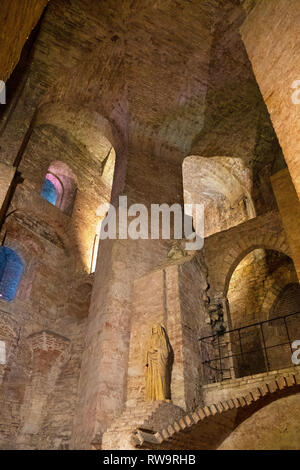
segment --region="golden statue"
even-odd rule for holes
[[[146,399],[150,401],[160,400],[163,401],[170,401],[171,396],[170,389],[170,381],[173,352],[165,329],[159,324],[155,323],[152,327],[152,331],[146,358]]]

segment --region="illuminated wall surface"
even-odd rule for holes
[[[0,365],[4,365],[6,362],[6,345],[4,341],[0,341]]]
[[[1,247],[0,250],[0,297],[4,300],[10,301],[14,299],[16,295],[17,290],[23,271],[23,264],[19,256],[12,250],[6,247]]]
[[[49,179],[45,179],[45,182],[44,182],[41,194],[42,197],[51,203],[51,204],[56,205],[56,203],[58,195],[57,191],[54,185]]]

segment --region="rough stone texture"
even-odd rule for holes
[[[252,2],[159,0],[149,1],[50,0],[23,74],[12,77],[16,82],[11,101],[3,111],[0,132],[1,162],[10,168],[7,177],[1,176],[4,199],[15,167],[19,176],[11,193],[0,236],[5,245],[19,252],[26,266],[15,300],[9,303],[0,300],[0,340],[5,342],[8,362],[0,365],[1,392],[0,448],[52,449],[113,447],[116,443],[120,416],[121,446],[132,446],[131,435],[133,424],[142,425],[149,416],[147,406],[142,400],[143,384],[141,342],[154,320],[164,321],[174,349],[174,361],[172,389],[174,403],[164,408],[194,410],[201,404],[203,379],[197,338],[223,327],[230,317],[226,298],[230,279],[236,267],[247,254],[257,248],[278,251],[291,257],[295,256],[283,229],[269,177],[284,166],[283,156],[239,33],[239,27],[252,7]],[[186,253],[181,240],[102,240],[95,274],[90,274],[93,248],[100,220],[95,212],[99,204],[110,200],[116,205],[119,194],[128,196],[128,203],[143,203],[149,208],[152,203],[184,204],[184,190],[191,193],[192,199],[208,202],[207,219],[211,222],[202,253]],[[41,198],[40,193],[47,170],[67,165],[77,187],[76,198],[63,211]],[[30,337],[46,330],[51,338],[61,335],[69,345],[67,361],[57,350],[33,354]],[[287,271],[274,277],[278,284],[273,285],[258,261],[254,277],[271,285],[263,308],[269,312],[288,279]],[[206,178],[202,177],[203,165],[193,167],[194,177],[186,184],[182,177],[182,164],[188,155],[205,158]],[[50,379],[44,370],[43,380],[50,380],[48,389],[34,387],[36,374],[49,356],[52,365]],[[225,437],[213,424],[204,432],[208,439]],[[159,406],[154,421],[162,423],[166,416]],[[132,423],[127,422],[131,412],[130,403],[138,408]]]
[[[43,11],[49,0],[24,0],[21,2],[18,0],[3,0],[1,4],[0,35],[1,46],[0,49],[0,80],[6,81],[10,76],[14,68],[18,62],[25,42],[38,21]]]
[[[292,418],[299,412],[299,396],[294,396],[286,397],[268,405],[264,408],[256,413],[238,427],[221,445],[217,450],[262,450],[266,449],[271,450],[298,450],[300,441],[299,436],[300,428],[299,423]]]
[[[1,163],[0,166],[0,218],[2,221],[7,209],[6,205],[8,202],[8,195],[10,191],[15,174],[16,168]]]
[[[300,185],[299,154],[300,150],[299,123],[298,115],[299,111],[299,105],[293,103],[292,96],[295,91],[292,87],[294,81],[299,80],[297,60],[294,59],[299,55],[299,42],[295,39],[299,36],[300,6],[298,0],[263,0],[258,3],[248,16],[241,29],[242,37],[250,60],[252,64],[254,73],[267,107],[281,146],[294,184],[297,192],[300,197]]]
[[[249,253],[257,248],[263,248],[278,251],[290,256],[290,249],[287,242],[285,233],[282,227],[280,218],[278,213],[271,212],[265,215],[257,217],[224,232],[213,235],[207,239],[204,248],[205,261],[207,266],[215,266],[215,269],[209,269],[209,282],[210,286],[209,293],[212,299],[222,299],[227,293],[230,280],[233,272],[242,259]]]
[[[270,250],[256,249],[247,255],[239,264],[233,273],[230,281],[227,296],[229,304],[228,321],[232,328],[237,328],[278,317],[294,314],[300,311],[300,304],[297,296],[293,302],[281,302],[281,308],[274,314],[275,305],[287,286],[294,286],[299,288],[297,275],[291,259],[283,254]],[[264,356],[262,334],[259,326],[254,326],[246,330],[235,332],[230,335],[231,342],[234,346],[234,351],[237,355],[235,371],[237,377],[266,371],[266,360]],[[278,369],[283,366],[290,364],[291,360],[290,344],[280,345],[289,342],[283,321],[279,321],[264,323],[262,327],[265,343],[268,348],[268,364],[271,369]],[[296,340],[300,334],[300,314],[286,318],[291,341]],[[241,346],[239,342],[239,334],[241,339]],[[295,294],[297,289],[290,292]]]
[[[133,436],[137,448],[161,450],[184,449],[209,450],[223,448],[223,443],[225,449],[231,445],[235,448],[249,448],[249,440],[243,431],[251,428],[253,435],[257,424],[262,431],[264,439],[260,448],[266,449],[270,441],[265,430],[263,416],[266,416],[270,424],[276,420],[276,414],[266,411],[268,406],[274,408],[281,417],[287,411],[291,415],[294,403],[299,402],[299,372],[295,369],[295,374],[282,376],[276,380],[270,380],[260,383],[259,387],[250,390],[249,393],[201,407],[197,408],[194,413],[190,413],[175,421],[162,431],[150,434],[137,431]],[[277,425],[273,432],[272,449],[280,449],[299,448],[299,434],[295,432],[299,429],[298,422],[288,422],[288,434],[294,437],[289,445],[285,435],[281,435],[280,430],[285,429]]]
[[[300,203],[289,173],[287,169],[279,171],[271,177],[271,181],[281,216],[283,225],[289,242],[298,278],[300,281],[300,269],[299,265],[300,263],[299,259],[300,255],[299,227],[300,221]]]
[[[213,157],[207,158],[195,156],[189,156],[184,160],[183,169],[184,203],[189,204],[199,204],[204,206],[204,236],[206,237],[220,231],[228,229],[256,216],[255,209],[252,197],[252,182],[251,171],[244,165],[243,161],[237,158],[221,157]],[[195,215],[195,224],[197,223],[196,214]]]
[[[205,272],[197,258],[193,260],[174,264],[164,269],[155,271],[135,281],[133,290],[130,345],[127,387],[127,406],[132,406],[145,401],[144,357],[149,335],[153,322],[159,322],[165,326],[173,350],[174,358],[172,369],[171,387],[173,403],[185,409],[191,409],[200,401],[200,354],[198,342],[200,327],[204,320],[205,314],[205,308],[203,300],[203,296],[207,287]],[[194,291],[196,285],[197,292]]]
[[[257,387],[261,387],[264,383],[268,383],[273,380],[277,381],[282,379],[280,377],[290,377],[293,381],[293,375],[298,368],[294,366],[289,368],[280,370],[275,370],[258,374],[250,375],[238,379],[228,380],[214,384],[203,385],[203,403],[208,406],[215,403],[237,398],[240,396],[245,395],[249,392],[256,389]]]
[[[296,272],[292,260],[288,257],[280,253],[270,250],[256,249],[250,253],[242,260],[233,273],[230,281],[227,295],[229,302],[231,324],[233,328],[237,328],[241,326],[269,319],[272,306],[280,292],[289,284],[298,282]],[[285,310],[284,314],[290,313]]]

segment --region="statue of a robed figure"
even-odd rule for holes
[[[172,363],[173,359],[173,352],[166,332],[163,326],[157,323],[155,323],[152,327],[151,335],[146,355],[146,399],[150,401],[160,400],[161,401],[170,401],[171,397],[170,384]]]

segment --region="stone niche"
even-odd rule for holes
[[[160,323],[166,329],[174,354],[171,379],[171,397],[172,403],[185,409],[192,409],[200,401],[201,383],[201,362],[199,344],[199,330],[204,321],[205,315],[204,291],[206,290],[206,279],[201,264],[196,257],[186,262],[170,265],[165,268],[154,271],[136,280],[134,284],[128,375],[127,400],[127,407],[135,407],[145,402],[145,377],[144,370],[145,362],[144,357],[146,348],[153,323]]]
[[[17,340],[17,326],[7,313],[0,311],[0,386],[2,383],[7,373],[9,373],[10,365],[14,359],[15,352]]]
[[[32,365],[31,381],[26,390],[22,414],[23,416],[22,423],[17,438],[17,444],[22,448],[34,448],[36,444],[34,436],[38,436],[47,403],[47,399],[53,390],[57,379],[63,367],[70,355],[70,340],[53,332],[47,331],[41,331],[28,336],[27,341],[31,349],[32,357]]]

